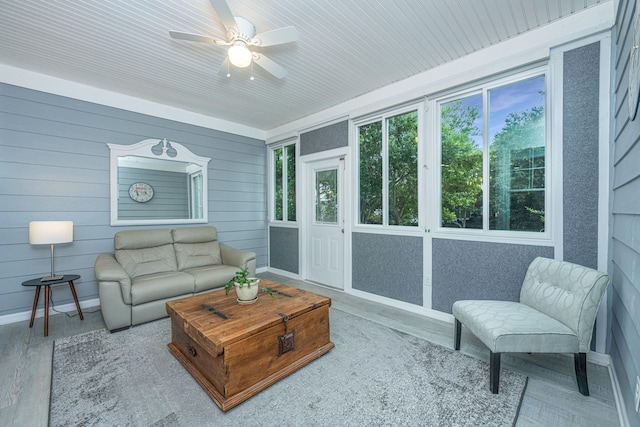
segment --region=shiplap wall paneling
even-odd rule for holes
[[[188,189],[189,181],[189,176],[185,173],[122,167],[118,167],[118,219],[188,219],[190,214]],[[151,186],[154,192],[151,200],[141,203],[132,199],[129,194],[130,185],[143,181]]]
[[[615,38],[615,81],[613,179],[613,189],[611,261],[611,272],[612,284],[610,288],[611,320],[611,329],[607,342],[620,387],[631,426],[640,427],[640,416],[634,409],[634,395],[636,379],[640,374],[640,161],[640,113],[632,122],[629,117],[628,96],[630,63],[629,59],[632,47],[633,16],[637,16],[640,11],[635,10],[636,0],[621,0],[617,12]]]
[[[92,271],[98,253],[113,251],[113,236],[117,231],[139,227],[110,227],[109,207],[109,151],[106,143],[132,144],[148,138],[163,138],[180,143],[196,154],[211,158],[208,171],[209,223],[217,227],[221,241],[235,247],[256,252],[258,268],[267,265],[265,158],[266,152],[264,141],[36,91],[5,84],[0,84],[0,316],[30,311],[33,300],[33,289],[21,287],[21,281],[48,274],[50,267],[49,247],[28,244],[28,222],[34,220],[74,220],[74,243],[56,246],[56,272],[81,274],[76,289],[81,300],[97,298],[97,285]],[[71,295],[63,286],[53,291],[56,304],[72,303]]]

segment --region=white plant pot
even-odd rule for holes
[[[257,298],[259,288],[259,284],[260,280],[256,278],[248,278],[251,282],[248,287],[246,284],[241,287],[236,282],[234,285],[236,291],[238,302],[250,302],[248,301],[254,302]]]

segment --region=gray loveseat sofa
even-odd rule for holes
[[[210,226],[165,229],[131,230],[118,232],[114,237],[114,253],[100,254],[96,259],[94,270],[98,284],[101,310],[107,328],[112,331],[121,329],[167,316],[165,305],[167,301],[221,288],[242,268],[247,267],[253,277],[256,267],[256,253],[238,250],[219,242],[216,227]]]

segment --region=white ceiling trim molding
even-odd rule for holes
[[[328,126],[350,119],[348,115],[342,115],[338,117],[332,117],[319,123],[315,122],[312,126],[302,129],[290,130],[286,133],[283,134],[271,135],[266,139],[266,145],[270,145],[274,143],[282,142],[283,140],[292,139],[298,138],[300,134],[308,132]]]
[[[276,144],[296,139],[299,137],[299,133],[297,131],[293,131],[283,134],[273,135],[268,138],[265,139],[265,145],[269,145]]]
[[[192,112],[130,96],[93,87],[11,66],[0,64],[0,82],[35,90],[125,110],[211,129],[261,140],[266,140],[266,131],[217,118]]]
[[[480,79],[485,78],[549,58],[551,49],[597,33],[610,30],[615,22],[614,2],[606,2],[513,38],[486,48],[445,64],[353,99],[325,110],[267,131],[267,140],[273,135],[282,135],[302,129],[309,128],[338,116],[356,117],[365,115],[374,111],[383,109]]]

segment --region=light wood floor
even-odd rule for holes
[[[83,310],[84,320],[64,314],[56,314],[49,317],[49,337],[43,337],[43,318],[37,318],[33,328],[29,329],[27,321],[0,326],[0,426],[47,426],[50,388],[52,349],[53,341],[57,338],[73,335],[105,327],[100,312],[96,307]],[[578,392],[573,369],[573,358],[565,355],[502,355],[502,368],[518,371],[528,376],[529,382],[516,426],[619,426],[609,373],[606,367],[590,363],[588,367],[590,397],[583,396]],[[338,291],[264,272],[261,277],[315,292],[331,298],[333,307],[371,320],[449,348],[453,348],[453,338],[452,325],[447,323],[361,299]],[[461,352],[488,361],[488,350],[477,339],[463,329]]]

